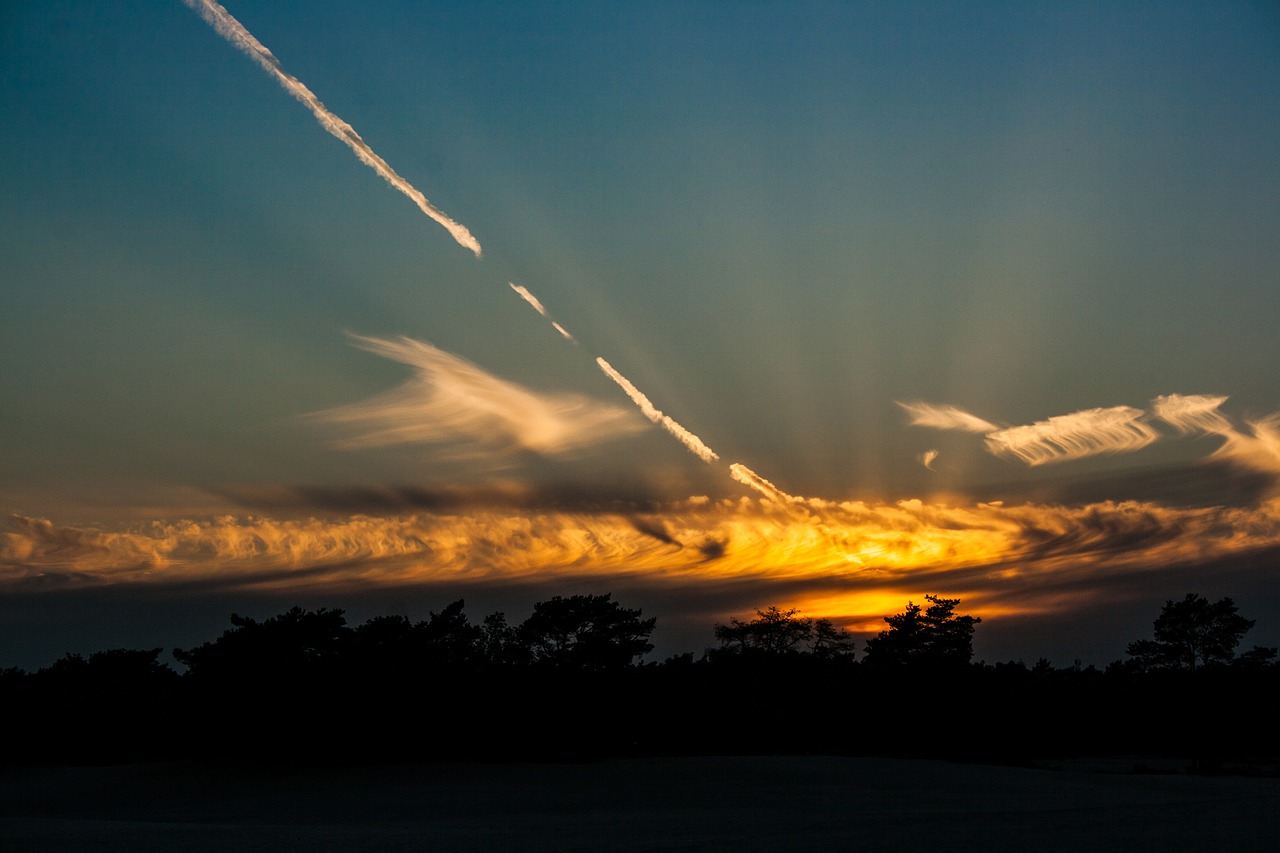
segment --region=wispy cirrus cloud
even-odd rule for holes
[[[405,444],[434,444],[451,448],[455,459],[485,454],[508,454],[524,451],[554,457],[580,451],[598,443],[637,433],[647,427],[629,410],[572,393],[540,393],[495,376],[472,363],[427,343],[404,337],[388,339],[352,335],[354,343],[362,349],[411,367],[414,375],[399,387],[359,402],[318,412],[310,417],[344,432],[337,445],[350,449],[371,448]]]
[[[943,404],[933,404],[920,401],[896,403],[908,413],[911,425],[944,430],[955,430],[978,433],[986,433],[998,430],[997,426],[955,406]]]
[[[987,445],[992,454],[1010,456],[1032,466],[1068,461],[1101,454],[1135,452],[1158,440],[1158,434],[1145,420],[1145,412],[1127,405],[1107,408],[1094,408],[1054,417],[1028,425],[1016,426],[986,434]]]
[[[1246,429],[1237,428],[1219,409],[1228,398],[1224,396],[1171,394],[1157,397],[1153,402],[1153,412],[1183,433],[1199,432],[1224,437],[1225,443],[1212,455],[1216,458],[1231,461],[1249,468],[1280,476],[1280,413],[1246,421]]]
[[[1226,441],[1212,456],[1264,474],[1280,477],[1280,412],[1246,421],[1241,428],[1220,410],[1227,396],[1170,394],[1154,397],[1149,411],[1129,406],[1087,409],[1024,425],[999,428],[955,406],[918,402],[897,404],[909,413],[911,425],[946,430],[984,433],[988,450],[994,455],[1017,459],[1032,467],[1103,454],[1136,452],[1162,439],[1162,434],[1156,430],[1153,421],[1165,422],[1184,435],[1197,433],[1218,436]]]

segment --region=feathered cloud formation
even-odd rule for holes
[[[1280,412],[1247,422],[1244,429],[1238,428],[1220,410],[1227,396],[1169,394],[1154,398],[1149,412],[1129,406],[1088,409],[1025,425],[999,428],[955,406],[915,402],[898,404],[908,412],[911,425],[947,430],[984,433],[988,450],[994,455],[1015,458],[1031,466],[1063,462],[1100,454],[1136,452],[1162,439],[1152,422],[1164,421],[1180,433],[1214,435],[1226,441],[1213,455],[1262,473],[1280,477]]]
[[[388,183],[415,203],[421,211],[445,228],[458,243],[480,257],[483,248],[466,227],[456,222],[428,201],[423,194],[397,173],[362,139],[352,126],[327,109],[314,93],[299,80],[284,70],[278,59],[223,7],[213,0],[183,0],[187,5],[198,13],[220,35],[248,56],[273,77],[282,87],[310,110],[323,128],[350,148],[361,162],[370,167]]]
[[[353,335],[354,342],[362,349],[411,367],[415,374],[401,386],[363,401],[322,411],[310,417],[340,428],[346,433],[338,445],[350,449],[421,443],[453,446],[455,457],[524,451],[555,457],[643,430],[645,426],[626,409],[569,393],[537,393],[515,383],[495,377],[474,364],[430,345],[404,336],[393,340]]]
[[[1126,406],[1095,408],[1054,417],[1028,425],[1016,426],[986,434],[987,445],[993,454],[1013,457],[1031,466],[1068,461],[1099,454],[1132,452],[1144,448],[1158,439],[1157,433],[1144,419],[1144,411]]]

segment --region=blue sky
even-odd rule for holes
[[[1217,395],[1236,428],[1280,410],[1280,335],[1280,15],[1273,4],[480,3],[476,4],[237,2],[227,9],[395,169],[485,245],[479,261],[361,163],[249,59],[177,3],[11,2],[0,16],[0,399],[0,509],[68,524],[121,526],[159,518],[262,510],[262,495],[298,490],[539,488],[571,484],[580,493],[734,497],[751,494],[653,427],[581,442],[570,452],[457,452],[458,441],[356,446],[320,414],[367,400],[404,382],[406,366],[359,349],[348,335],[419,340],[535,395],[569,396],[598,414],[631,405],[593,362],[601,355],[723,458],[747,464],[789,494],[831,500],[1145,499],[1152,477],[1193,470],[1223,444],[1218,434],[1181,434],[1162,422],[1150,447],[1033,467],[989,451],[981,436],[912,426],[898,401],[953,405],[1004,428],[1098,407],[1149,408],[1157,395]],[[1184,479],[1175,503],[1240,503],[1222,477]],[[579,341],[571,346],[511,292],[508,281],[526,285]]]

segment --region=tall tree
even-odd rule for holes
[[[889,628],[867,642],[865,662],[872,665],[896,665],[961,666],[970,663],[973,654],[972,639],[975,625],[982,621],[979,617],[954,614],[960,599],[948,599],[926,594],[929,606],[924,608],[909,601],[904,613],[883,617]]]
[[[1200,667],[1231,662],[1242,637],[1256,623],[1239,615],[1236,606],[1230,596],[1211,603],[1205,597],[1189,592],[1181,601],[1168,600],[1153,624],[1154,640],[1142,640],[1129,644],[1127,652],[1141,669],[1185,669],[1193,671]]]
[[[638,657],[652,650],[653,646],[648,640],[656,624],[656,618],[641,619],[641,610],[624,608],[607,593],[602,595],[556,596],[549,600],[536,603],[532,615],[519,627],[518,632],[534,663],[563,669],[602,670],[629,666]]]

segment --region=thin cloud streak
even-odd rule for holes
[[[548,318],[548,312],[540,301],[526,288],[513,282],[509,282],[509,286],[530,305],[544,318]]]
[[[183,0],[189,7],[197,12],[221,36],[247,55],[277,80],[282,87],[310,110],[325,130],[351,148],[359,160],[379,174],[387,183],[413,201],[420,210],[447,230],[457,243],[471,251],[479,258],[482,254],[481,245],[466,227],[455,221],[427,200],[423,194],[397,173],[362,139],[352,126],[327,109],[314,93],[299,80],[284,70],[278,59],[223,7],[212,0]]]
[[[559,456],[645,429],[626,409],[570,393],[539,393],[495,376],[469,362],[423,342],[404,337],[393,340],[352,335],[357,347],[413,368],[414,376],[397,388],[356,403],[311,414],[315,420],[342,428],[349,433],[337,445],[352,449],[419,443],[453,445],[455,459],[526,451],[548,456]]]
[[[563,337],[573,343],[578,343],[573,335],[557,322],[551,319],[550,314],[540,300],[526,288],[513,282],[509,282],[510,287],[543,318],[549,320],[553,328]]]
[[[780,489],[771,482],[758,474],[744,464],[735,462],[730,465],[730,476],[736,481],[758,491],[768,499],[782,505],[798,502],[802,499],[790,495]]]
[[[596,361],[601,370],[611,379],[620,386],[645,417],[664,428],[696,456],[708,463],[719,459],[718,455],[697,436],[655,407],[646,395],[601,357],[597,357]]]
[[[689,450],[705,462],[709,463],[719,459],[718,455],[697,436],[654,406],[650,399],[602,357],[596,357],[597,366],[622,389],[647,419],[665,429]],[[525,287],[509,282],[509,286],[543,317],[550,320],[548,312],[541,302]],[[576,343],[575,338],[558,323],[552,322],[553,327],[567,340]]]

